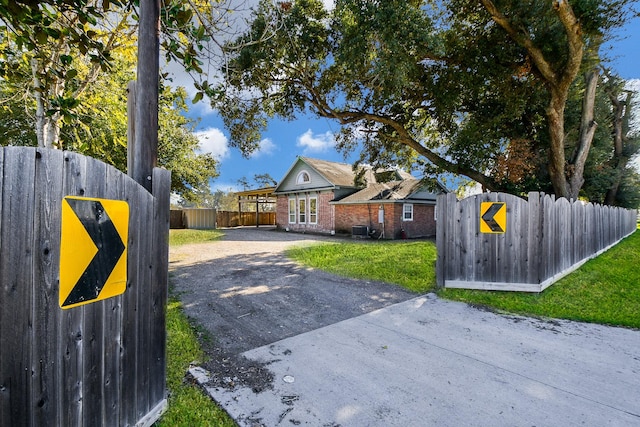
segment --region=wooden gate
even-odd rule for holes
[[[0,426],[106,426],[151,425],[166,407],[165,377],[165,313],[167,286],[170,172],[159,169],[153,171],[153,195],[117,169],[98,161],[75,153],[25,147],[3,147],[0,153]],[[60,280],[61,214],[63,199],[69,196],[125,201],[129,208],[127,248],[126,288],[122,294],[68,309],[62,309],[59,302]]]

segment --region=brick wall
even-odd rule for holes
[[[276,225],[278,229],[285,229],[288,225],[288,196],[278,195],[276,203]]]
[[[403,208],[403,204],[399,203],[395,204],[383,204],[384,210],[384,237],[388,239],[398,239],[402,238],[402,230],[404,230],[404,235],[408,238],[426,237],[435,236],[436,232],[436,226],[434,218],[434,206],[421,205],[417,204],[413,204],[413,221],[402,221]],[[336,232],[342,232],[351,233],[353,225],[364,225],[375,230],[377,236],[382,230],[382,225],[378,223],[378,218],[379,204],[335,205]]]
[[[329,205],[334,196],[332,192],[317,193],[303,193],[296,195],[297,199],[301,197],[318,197],[318,219],[317,224],[290,224],[288,216],[288,196],[278,196],[277,200],[276,223],[278,228],[301,232],[329,233],[333,232],[351,234],[353,226],[362,225],[367,226],[372,230],[376,230],[376,237],[382,230],[382,226],[378,222],[379,204],[375,203],[367,204],[339,205]],[[397,203],[395,204],[383,204],[385,212],[384,218],[385,222],[384,229],[386,239],[400,239],[403,235],[407,238],[430,237],[436,235],[436,224],[434,218],[434,206],[413,204],[413,221],[402,221],[403,204]]]
[[[368,204],[356,204],[352,205],[335,205],[335,224],[337,233],[352,233],[352,226],[362,225],[367,226],[371,229],[381,229],[380,224],[378,224],[378,205]]]
[[[289,195],[280,195],[277,197],[276,218],[276,224],[279,229],[288,229],[292,231],[302,232],[323,233],[331,233],[334,229],[333,215],[334,207],[328,203],[334,198],[333,192],[324,192],[320,193],[301,193],[295,195],[296,201],[296,206],[298,206],[298,200],[304,197],[307,201],[307,221],[309,221],[309,198],[317,197],[317,224],[306,223],[302,224],[297,222],[299,219],[296,215],[296,223],[289,223],[289,212],[288,207],[289,199]]]

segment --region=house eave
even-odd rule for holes
[[[292,189],[285,191],[277,191],[273,192],[274,196],[285,195],[296,194],[314,192],[327,191],[331,191],[335,190],[336,187],[332,187],[327,186],[323,187],[318,187],[299,189]]]
[[[351,205],[374,204],[405,204],[409,203],[411,204],[432,205],[436,205],[436,200],[425,200],[409,199],[405,199],[387,200],[389,199],[381,200],[375,200],[371,200],[355,201],[330,201],[329,204],[336,205]]]

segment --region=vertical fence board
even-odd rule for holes
[[[541,240],[541,236],[542,222],[540,198],[541,194],[536,192],[530,192],[528,196],[528,221],[526,266],[522,266],[527,270],[526,281],[523,283],[540,283],[540,255],[541,251],[539,247]]]
[[[104,402],[103,390],[104,368],[104,335],[105,301],[98,301],[84,306],[85,315],[83,319],[83,381],[83,425],[99,425],[103,411],[102,406]],[[99,198],[105,198],[106,176],[107,165],[94,159],[87,159],[86,179],[84,188],[86,197]]]
[[[105,333],[104,342],[105,347],[104,354],[104,373],[102,395],[102,418],[105,426],[119,425],[121,394],[120,365],[122,342],[122,307],[123,295],[104,300],[105,330],[110,332]],[[107,186],[105,197],[109,199],[121,199],[121,195],[125,193],[124,188],[124,180],[129,178],[114,168],[107,168],[106,177]]]
[[[480,276],[484,282],[489,282],[493,280],[495,271],[493,267],[493,262],[492,258],[494,254],[493,236],[491,234],[483,233],[479,233],[479,240],[480,248],[479,253],[480,257],[478,265],[480,268]],[[478,222],[478,228],[480,221],[480,211],[479,208],[474,222]],[[482,199],[479,195],[475,202],[477,206],[480,206]],[[493,201],[488,193],[486,201]]]
[[[152,266],[152,238],[153,225],[150,221],[145,223],[137,231],[140,244],[138,275],[139,289],[139,298],[137,315],[139,319],[137,324],[138,330],[138,349],[139,355],[136,361],[136,367],[138,378],[136,385],[137,389],[137,419],[142,418],[148,411],[150,407],[149,385],[151,373],[148,359],[150,350],[151,338],[150,334],[151,320],[151,298],[153,285],[151,272]],[[140,208],[141,218],[153,218],[151,197],[149,193],[148,200]]]
[[[151,392],[150,399],[151,404],[165,400],[166,374],[165,370],[166,362],[166,335],[164,326],[166,322],[166,311],[165,307],[168,296],[168,276],[167,269],[169,253],[168,248],[170,213],[170,197],[171,173],[166,170],[155,168],[153,181],[154,185],[153,191],[155,199],[154,211],[153,254],[152,305],[150,331],[152,342],[148,352],[152,375],[150,379],[150,388]]]
[[[1,222],[10,226],[2,227],[0,240],[4,243],[2,256],[0,258],[0,299],[2,306],[0,313],[0,326],[2,330],[0,346],[3,362],[0,366],[0,385],[3,400],[8,398],[8,405],[11,422],[6,425],[27,424],[31,422],[30,400],[31,390],[31,343],[33,339],[33,316],[32,309],[33,287],[33,237],[34,193],[35,151],[25,151],[17,147],[5,147],[4,152],[3,205]],[[25,180],[23,175],[16,171],[23,171],[29,178]],[[31,220],[13,221],[18,218],[25,218]],[[2,402],[4,408],[7,402]]]
[[[137,359],[139,351],[138,342],[138,326],[139,318],[137,314],[139,300],[144,297],[140,293],[141,284],[138,277],[138,267],[140,263],[140,253],[143,249],[139,245],[139,236],[141,229],[145,227],[145,223],[142,219],[140,211],[132,208],[144,202],[143,195],[135,191],[137,184],[131,179],[126,179],[124,185],[127,196],[126,200],[130,207],[128,245],[127,290],[123,296],[122,321],[122,349],[119,380],[123,385],[120,406],[120,425],[126,425],[127,420],[137,419],[137,397],[138,391],[135,385],[138,381]],[[125,388],[124,384],[133,384]]]
[[[452,243],[457,246],[454,250],[460,253],[460,260],[457,266],[456,276],[463,280],[468,280],[472,279],[474,274],[475,234],[475,229],[474,225],[471,221],[471,217],[473,213],[473,204],[469,203],[455,203],[458,207],[455,214],[459,216],[458,222],[460,231],[458,240]]]
[[[60,400],[62,413],[62,425],[73,426],[82,424],[83,399],[83,387],[84,373],[83,369],[84,347],[82,341],[84,337],[83,325],[85,306],[81,306],[73,309],[64,310],[62,315],[63,319],[60,334],[61,350],[63,355],[62,378],[64,379],[62,393]],[[67,152],[64,158],[64,172],[63,183],[65,196],[85,196],[87,165],[86,158]]]
[[[10,425],[11,419],[11,411],[9,393],[9,389],[5,386],[4,372],[6,371],[4,358],[0,357],[0,425]],[[4,181],[4,152],[5,148],[0,146],[0,254],[2,254],[4,250],[8,250],[3,245],[3,224],[5,223],[3,215]],[[3,338],[4,332],[3,327],[0,323],[0,346],[5,342]],[[0,281],[0,298],[4,295],[4,287]],[[2,279],[3,275],[2,267],[0,262],[0,280]],[[0,299],[0,305],[2,304],[2,300]]]
[[[446,223],[448,215],[448,201],[447,194],[442,194],[437,197],[436,212],[437,218],[437,222],[441,224],[441,226],[436,227],[436,246],[437,250],[436,265],[436,283],[438,287],[443,287],[445,274],[444,270],[445,266],[445,262],[446,244],[447,240],[445,232],[447,231]]]
[[[61,395],[61,386],[63,382],[60,369],[62,358],[58,343],[61,321],[61,312],[58,306],[58,283],[56,279],[59,275],[60,220],[61,206],[60,201],[63,196],[62,180],[63,162],[63,152],[56,150],[38,150],[36,154],[35,188],[38,195],[36,199],[35,236],[33,247],[36,251],[34,255],[34,281],[40,282],[35,288],[33,312],[34,316],[34,335],[32,365],[33,378],[32,403],[33,425],[60,425],[61,410],[56,403],[57,397]]]
[[[459,219],[459,210],[458,203],[454,200],[456,195],[450,195],[448,199],[454,202],[450,203],[448,209],[449,210],[448,214],[447,223],[448,227],[447,232],[447,255],[452,257],[455,253],[455,242],[458,241]],[[457,269],[455,264],[448,263],[448,275],[454,277],[458,277],[456,271]]]

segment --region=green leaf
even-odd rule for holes
[[[64,54],[60,56],[60,60],[63,65],[67,65],[71,64],[73,60],[73,56],[65,54]]]
[[[39,30],[35,35],[36,41],[40,44],[46,44],[48,40],[48,36],[46,32],[42,30]]]

